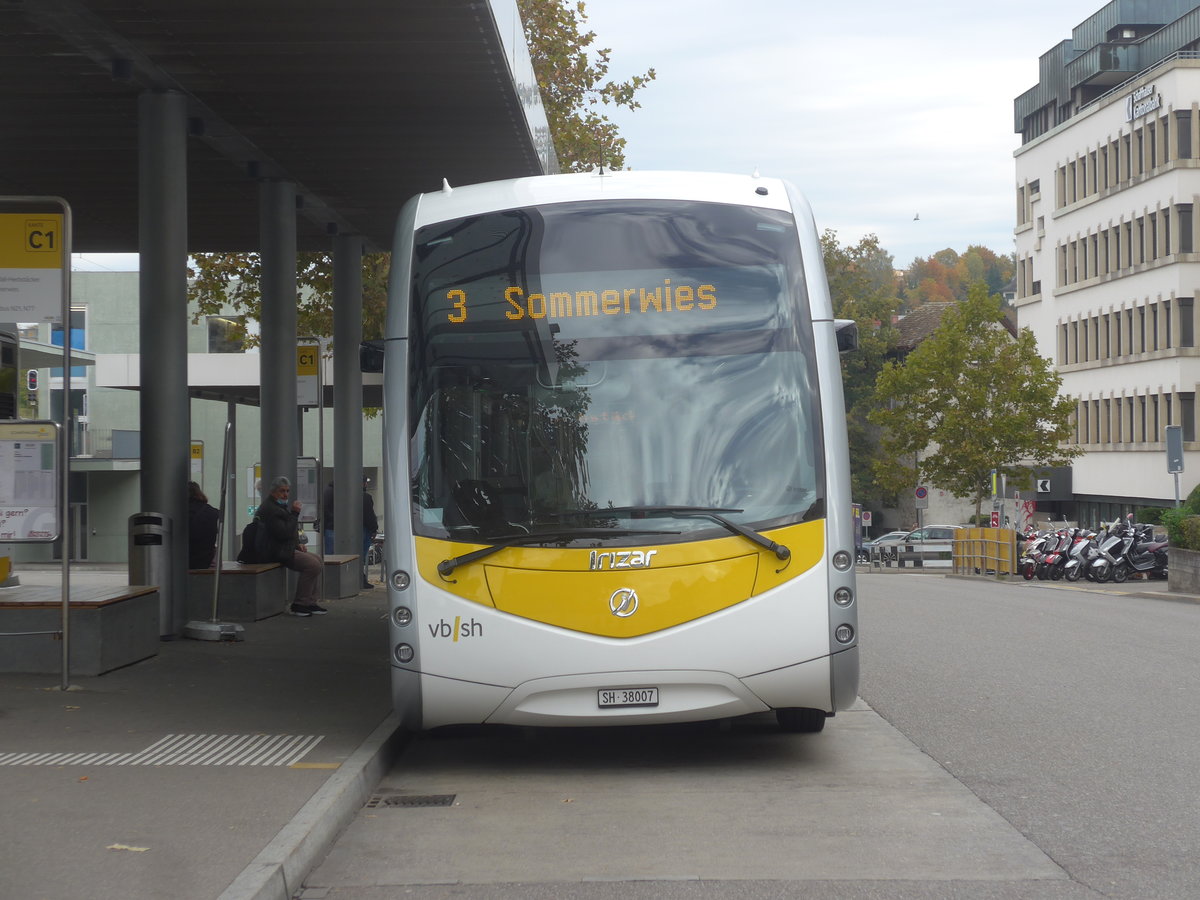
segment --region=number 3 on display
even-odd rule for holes
[[[448,321],[452,323],[459,324],[464,323],[467,318],[467,300],[465,292],[459,289],[455,289],[447,292],[447,299],[452,301],[452,306],[455,311],[448,314]]]

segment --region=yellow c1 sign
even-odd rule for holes
[[[25,269],[60,269],[63,265],[63,216],[59,214],[10,213],[0,215],[0,268]]]
[[[319,345],[298,345],[297,350],[297,376],[316,376],[318,372],[318,362],[320,350]]]

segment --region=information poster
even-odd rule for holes
[[[49,542],[59,538],[60,532],[58,495],[61,480],[58,468],[59,444],[59,426],[51,421],[0,422],[0,542]]]
[[[318,481],[319,466],[316,458],[297,458],[297,482],[293,490],[292,499],[301,501],[302,506],[299,518],[300,523],[311,523],[317,520],[320,489]]]

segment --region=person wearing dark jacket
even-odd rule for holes
[[[368,580],[366,562],[371,544],[378,530],[378,520],[374,508],[373,499],[366,489],[368,480],[364,478],[363,507],[363,525],[362,560],[363,566],[362,589],[373,589],[374,585]]]
[[[255,514],[260,521],[260,546],[258,556],[260,562],[277,562],[299,573],[296,597],[290,608],[291,614],[304,617],[324,614],[328,611],[316,603],[321,571],[321,562],[319,557],[300,548],[298,542],[300,502],[290,500],[291,484],[285,476],[279,476],[272,481],[269,494]]]
[[[203,569],[212,567],[215,561],[219,511],[208,503],[207,498],[197,482],[191,481],[188,485],[189,549],[189,569]]]

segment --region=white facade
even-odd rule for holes
[[[1175,478],[1167,470],[1163,428],[1169,424],[1182,426],[1186,459],[1180,487],[1184,496],[1200,479],[1200,445],[1197,441],[1195,400],[1200,371],[1195,301],[1200,274],[1200,60],[1177,58],[1167,61],[1079,111],[1063,123],[1016,150],[1017,227],[1016,232],[1018,325],[1032,329],[1042,354],[1054,362],[1063,378],[1063,392],[1077,400],[1076,441],[1086,452],[1073,464],[1073,490],[1082,520],[1108,517],[1138,506],[1172,506],[1175,499]]]

